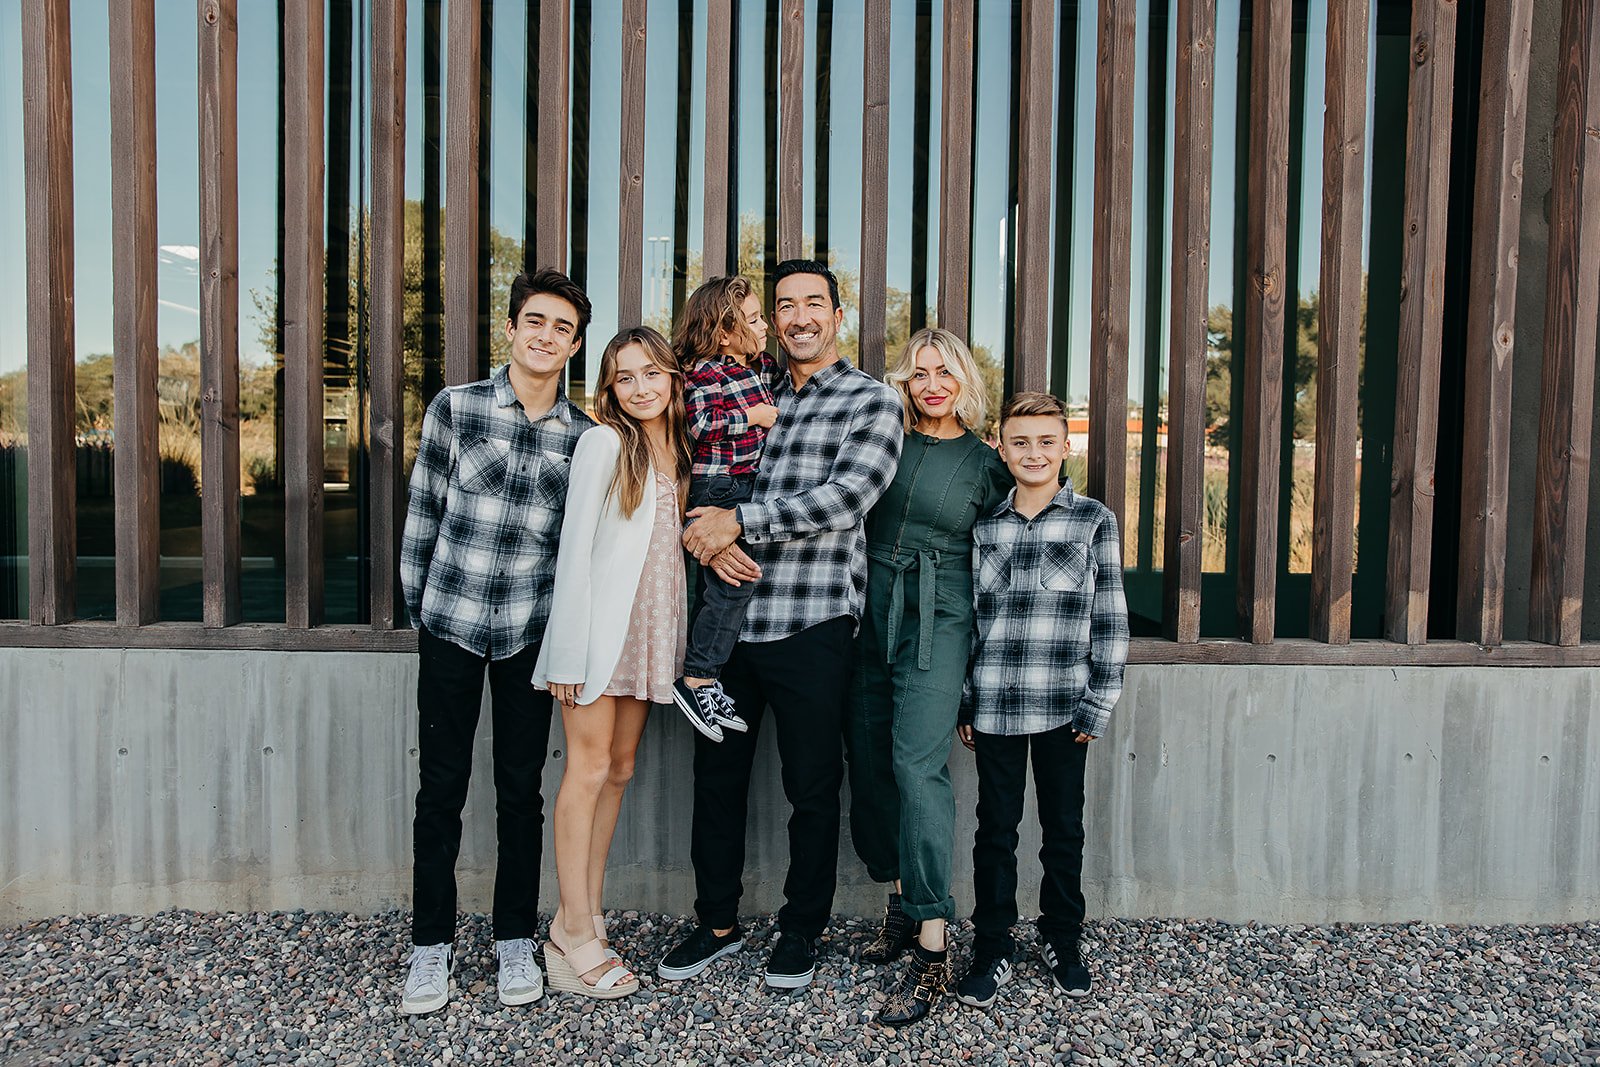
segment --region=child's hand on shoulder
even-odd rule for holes
[[[750,425],[763,427],[769,429],[773,427],[779,414],[779,410],[775,405],[766,403],[758,403],[745,409],[746,420]]]

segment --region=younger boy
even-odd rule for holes
[[[1080,958],[1079,939],[1086,906],[1081,887],[1086,744],[1104,734],[1121,690],[1129,640],[1116,519],[1103,504],[1077,494],[1060,473],[1068,447],[1066,413],[1057,397],[1025,391],[1010,398],[1001,412],[999,452],[1017,483],[1011,495],[974,529],[975,642],[969,688],[957,733],[975,753],[979,790],[974,848],[975,940],[972,963],[956,988],[959,1001],[986,1008],[1011,976],[1012,928],[1017,918],[1017,829],[1023,810],[1026,767],[1031,748],[1043,843],[1038,952],[1058,988],[1073,998],[1088,995],[1092,978]]]

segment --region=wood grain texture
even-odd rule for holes
[[[1241,435],[1237,607],[1241,636],[1254,643],[1270,643],[1274,638],[1277,564],[1286,292],[1292,32],[1292,10],[1288,4],[1265,4],[1254,9],[1251,43],[1250,148],[1247,204],[1247,250],[1249,281],[1242,320],[1244,380]]]
[[[208,627],[232,626],[241,619],[240,568],[239,352],[237,46],[236,0],[198,0],[199,20],[198,46],[200,127],[200,344],[203,618]]]
[[[862,369],[881,378],[885,368],[887,271],[889,81],[890,0],[865,0],[865,31],[863,97],[862,193],[859,301],[859,349]]]
[[[368,488],[369,617],[372,628],[383,630],[406,624],[397,607],[399,547],[407,500],[404,476],[404,264],[406,84],[406,0],[371,0],[371,44],[373,55],[386,57],[373,65],[371,89],[371,244],[368,450],[371,464]]]
[[[803,256],[804,204],[804,136],[805,5],[802,0],[782,0],[779,34],[780,45],[778,179],[779,184],[778,227],[778,257],[780,261]]]
[[[623,0],[620,45],[622,63],[620,157],[618,228],[618,274],[617,307],[618,329],[626,329],[639,325],[642,320],[643,254],[644,231],[643,214],[646,101],[646,0]]]
[[[1415,645],[1426,641],[1431,563],[1446,251],[1457,7],[1455,0],[1419,0],[1413,5],[1409,81],[1401,295],[1386,595],[1385,628],[1389,639]]]
[[[731,255],[736,254],[729,246],[730,178],[729,140],[731,111],[732,35],[732,0],[709,0],[707,16],[705,130],[702,255],[703,278],[707,280],[727,274]]]
[[[1341,645],[1350,639],[1357,459],[1357,418],[1363,271],[1362,254],[1368,17],[1368,0],[1328,0],[1318,353],[1310,632],[1314,639]]]
[[[551,267],[566,271],[568,259],[569,169],[571,0],[541,0],[539,7],[539,110],[537,126],[538,150],[538,241],[533,252],[536,270]],[[476,54],[472,63],[476,70]],[[452,6],[461,0],[451,0]]]
[[[461,385],[478,377],[478,322],[479,170],[481,123],[481,0],[447,0],[446,119],[444,242],[445,385]],[[546,164],[543,136],[546,115],[540,110],[540,169]],[[541,176],[541,208],[546,204]]]
[[[972,207],[974,34],[975,30],[973,0],[946,0],[943,12],[943,60],[941,105],[938,300],[938,324],[969,342]]]
[[[1163,627],[1167,637],[1185,643],[1199,641],[1203,534],[1203,488],[1205,461],[1205,399],[1208,340],[1213,102],[1216,42],[1216,0],[1177,0],[1175,23],[1177,49],[1174,106],[1173,183],[1167,461],[1163,569]]]
[[[1018,147],[1016,282],[1014,308],[1014,377],[1019,390],[1049,391],[1050,244],[1053,152],[1052,147],[1054,40],[1054,5],[1046,0],[1023,0],[1020,11],[1022,36],[1017,127]]]
[[[284,32],[289,43],[284,60],[285,123],[284,136],[285,202],[283,223],[286,260],[282,276],[284,383],[285,620],[289,627],[304,628],[320,624],[323,616],[324,558],[323,550],[325,241],[323,234],[324,204],[324,29],[322,0],[286,0]]]
[[[1471,248],[1465,364],[1461,512],[1457,593],[1457,638],[1493,646],[1503,640],[1511,424],[1511,396],[1524,151],[1533,0],[1509,0],[1485,10]]]
[[[1125,528],[1127,483],[1126,466],[1128,397],[1128,363],[1133,197],[1133,154],[1137,0],[1099,0],[1095,119],[1094,200],[1090,289],[1090,403],[1086,493],[1102,502],[1114,513],[1120,529]]]
[[[1556,646],[1577,644],[1581,636],[1597,331],[1597,294],[1600,290],[1600,8],[1591,0],[1568,0],[1564,3],[1560,42],[1549,217],[1550,231],[1535,491],[1529,637]]]
[[[112,291],[115,433],[116,619],[123,626],[155,622],[159,613],[160,466],[158,428],[157,256],[155,22],[153,0],[109,0],[111,157],[119,161],[112,171]]]

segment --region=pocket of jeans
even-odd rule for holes
[[[1082,590],[1087,577],[1088,555],[1086,547],[1079,544],[1052,544],[1044,547],[1040,562],[1039,577],[1041,586],[1048,590],[1060,592],[1072,592]]]
[[[498,495],[504,488],[508,470],[510,442],[484,437],[465,438],[459,447],[456,465],[456,484],[465,492],[484,495]]]

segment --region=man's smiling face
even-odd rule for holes
[[[774,321],[782,346],[790,361],[801,364],[815,363],[836,356],[836,336],[842,321],[842,309],[833,306],[827,279],[818,274],[798,273],[783,278],[776,284]]]

